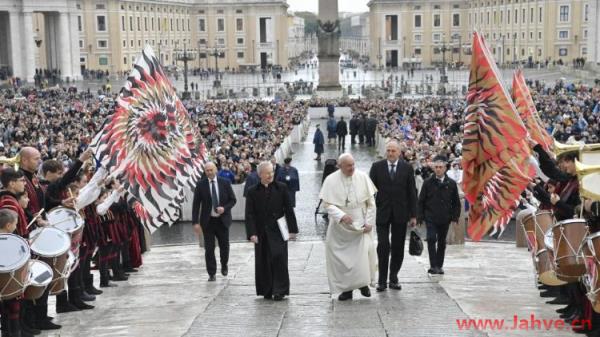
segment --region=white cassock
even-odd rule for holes
[[[376,283],[377,260],[373,235],[375,228],[375,222],[376,208],[374,196],[377,190],[368,176],[364,172],[355,171],[352,177],[347,177],[339,170],[326,177],[319,196],[323,201],[329,216],[329,224],[326,236],[326,260],[328,277],[331,294],[353,290]],[[347,214],[353,219],[353,223],[348,225],[341,222],[341,218]],[[373,230],[368,233],[363,233],[363,224],[373,225]]]

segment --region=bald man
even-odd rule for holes
[[[398,280],[398,275],[403,262],[405,241],[408,223],[412,227],[416,226],[417,206],[417,193],[414,172],[412,166],[401,158],[401,145],[395,140],[386,143],[386,159],[373,163],[369,174],[378,191],[376,195],[377,212],[376,217],[376,228],[378,239],[377,249],[379,264],[379,276],[377,291],[385,291],[388,286],[388,265],[389,267],[389,288],[397,290],[402,290]]]
[[[221,269],[222,276],[228,276],[229,240],[229,229],[232,221],[231,210],[236,203],[236,197],[228,180],[217,176],[217,167],[213,162],[207,162],[204,167],[204,176],[198,183],[195,190],[192,209],[192,222],[195,232],[199,237],[202,232],[204,235],[205,259],[207,271],[209,275],[208,281],[216,281],[216,268],[217,268],[214,250],[215,248],[215,237],[218,241],[220,253]]]
[[[25,177],[25,187],[29,200],[28,206],[25,211],[30,216],[37,214],[41,209],[45,207],[45,193],[43,188],[37,175],[38,168],[40,167],[42,161],[40,152],[35,148],[31,147],[23,147],[19,153],[20,157],[19,166]],[[22,308],[23,325],[30,331],[41,330],[48,330],[61,329],[60,325],[51,322],[52,318],[47,315],[48,311],[48,296],[49,288],[41,297],[35,301],[24,300]],[[48,223],[40,216],[34,224],[35,227],[43,226]]]

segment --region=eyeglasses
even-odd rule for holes
[[[447,166],[435,165],[434,168],[439,169],[445,168]]]

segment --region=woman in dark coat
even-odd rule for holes
[[[313,139],[313,143],[315,146],[314,151],[317,155],[318,156],[314,159],[317,160],[321,160],[321,155],[324,151],[324,137],[322,132],[319,127],[321,126],[318,123],[316,126],[316,130]]]

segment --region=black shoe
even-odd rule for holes
[[[227,276],[228,274],[228,266],[224,265],[226,266],[222,266],[221,272],[223,276]]]
[[[103,293],[104,292],[98,289],[96,289],[93,285],[85,288],[85,292],[91,295],[99,295]]]
[[[556,310],[557,313],[562,314],[571,310],[573,306],[571,305],[573,304],[570,304],[565,307],[557,309]]]
[[[352,291],[346,291],[348,292],[344,292],[339,295],[338,298],[339,301],[345,301],[353,298],[353,296]]]
[[[569,300],[566,298],[562,297],[558,297],[554,299],[546,302],[548,304],[554,304],[565,305],[569,304]]]
[[[77,298],[70,299],[70,303],[74,306],[78,308],[80,310],[89,310],[94,308],[94,306],[90,305],[89,305],[81,300],[78,296]]]
[[[401,285],[397,282],[390,282],[389,284],[389,288],[391,289],[400,290],[402,289]]]
[[[388,285],[379,283],[376,288],[377,293],[378,292],[382,292],[386,290]]]
[[[435,268],[429,268],[427,271],[428,274],[436,274],[436,272]]]
[[[359,289],[361,293],[362,296],[367,297],[371,297],[371,293],[369,287],[370,286],[364,286]]]
[[[273,296],[273,300],[276,301],[282,301],[284,299],[284,295],[277,294]]]
[[[110,282],[102,283],[101,281],[100,286],[102,288],[113,287],[117,287],[119,286],[115,284]]]
[[[556,297],[557,295],[558,294],[554,291],[547,290],[545,291],[540,292],[540,297]]]
[[[436,274],[441,275],[445,274],[444,273],[444,270],[440,267],[436,268]]]
[[[267,300],[271,300],[272,299],[272,295],[264,295],[264,299]]]
[[[64,303],[60,305],[57,305],[56,308],[56,312],[59,313],[65,313],[78,311],[82,310],[75,306],[70,303]],[[35,326],[38,328],[42,330],[44,330],[40,325],[40,323],[39,323]]]
[[[85,291],[82,291],[82,293],[80,295],[81,300],[86,302],[95,301],[97,296],[91,295]]]
[[[216,281],[216,279],[215,275],[209,275],[208,281],[211,282]]]
[[[36,329],[43,330],[55,330],[60,329],[63,327],[61,325],[53,323],[47,320],[44,320],[40,321],[36,321]],[[72,310],[74,311],[78,311],[77,308],[74,308],[77,310]],[[58,309],[57,307],[57,311],[58,313]]]
[[[113,276],[111,280],[119,282],[117,281],[127,281],[128,279],[128,277],[123,274],[121,275],[119,275]]]
[[[124,269],[124,272],[127,273],[134,273],[138,272],[138,270],[134,268],[128,268]]]

